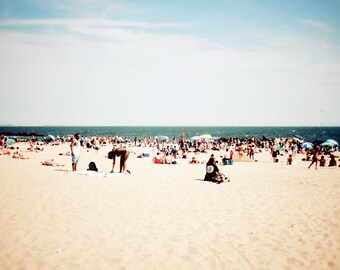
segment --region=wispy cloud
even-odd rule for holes
[[[322,21],[316,20],[300,20],[300,23],[303,25],[313,28],[315,30],[326,32],[331,32],[335,31],[335,29],[327,23]]]
[[[119,20],[97,19],[28,19],[30,20],[22,19],[6,19],[4,20],[0,20],[0,26],[5,27],[19,27],[42,26],[81,26],[104,27],[131,27],[144,29],[169,28],[177,28],[190,27],[190,24],[180,23],[150,23],[142,21],[133,21]]]

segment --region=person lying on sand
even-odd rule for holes
[[[64,153],[59,153],[59,155],[62,155],[71,156],[71,152],[69,151],[68,151]]]
[[[59,166],[64,167],[65,165],[66,164],[62,164],[55,162],[52,158],[51,160],[47,160],[43,162],[41,162],[42,165],[49,166],[54,166],[52,167]]]
[[[10,156],[11,152],[9,150],[5,149],[4,148],[2,154],[5,155],[6,155]]]
[[[19,159],[30,159],[28,157],[24,157],[22,154],[17,153],[13,153],[13,154],[12,158]]]

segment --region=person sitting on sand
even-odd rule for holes
[[[172,155],[171,155],[168,153],[166,153],[165,156],[165,164],[172,164],[173,163],[173,159]]]
[[[31,143],[30,145],[31,146],[27,148],[27,151],[32,152],[34,152],[34,147]]]
[[[31,143],[30,147],[27,148],[27,152],[36,152],[36,154],[39,150],[40,152],[44,150],[44,148],[41,148],[37,146],[34,148],[34,147]]]
[[[206,175],[205,173],[204,181],[209,181],[214,182],[218,184],[222,183],[225,179],[225,176],[221,173],[220,173],[218,168],[213,154],[212,154],[210,159],[209,160],[206,165]]]
[[[322,155],[319,161],[320,163],[320,167],[325,167],[326,164],[326,160],[324,156]]]
[[[292,157],[291,153],[287,159],[287,165],[292,165],[292,161],[293,161]]]
[[[199,164],[199,161],[194,157],[192,157],[191,162],[190,160],[189,164]]]
[[[232,165],[233,163],[232,159],[231,158],[231,151],[230,153],[228,148],[227,147],[224,157],[222,159],[222,164],[225,165]]]
[[[88,166],[90,167],[86,170],[90,171],[94,171],[98,172],[98,168],[96,166],[95,162],[90,162]]]
[[[50,160],[46,160],[43,162],[41,162],[41,165],[47,166],[51,166],[53,167],[57,166],[64,167],[65,165],[66,164],[61,164],[56,162],[52,159]]]
[[[329,162],[329,167],[336,166],[337,166],[337,161],[336,163],[335,156],[333,155],[331,155],[331,158]]]
[[[158,151],[156,155],[153,159],[153,163],[156,164],[163,164],[163,158]]]

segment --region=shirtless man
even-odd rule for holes
[[[43,162],[41,162],[42,165],[49,166],[54,166],[52,167],[56,166],[59,166],[64,167],[65,165],[66,164],[62,164],[55,162],[52,158],[51,160],[47,160]]]
[[[125,172],[126,166],[126,162],[129,156],[129,151],[128,151],[124,148],[121,146],[118,148],[115,147],[117,146],[113,146],[113,148],[111,152],[108,154],[111,154],[113,161],[111,174],[112,172],[113,174],[116,161],[115,160],[116,156],[119,157],[120,157],[120,173],[121,173]]]

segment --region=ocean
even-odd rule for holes
[[[250,137],[261,138],[264,136],[273,138],[290,137],[297,135],[302,136],[304,140],[312,142],[317,139],[323,140],[332,139],[340,142],[340,127],[320,126],[315,127],[275,126],[270,127],[268,126],[261,127],[261,126],[202,126],[0,126],[0,133],[5,132],[19,133],[23,132],[30,133],[37,133],[47,135],[59,136],[79,133],[83,136],[115,136],[128,137],[131,141],[136,137],[142,140],[144,137],[167,136],[171,139],[175,137],[177,139],[185,132],[187,139],[203,134],[210,134],[215,137],[231,137],[252,138]]]

